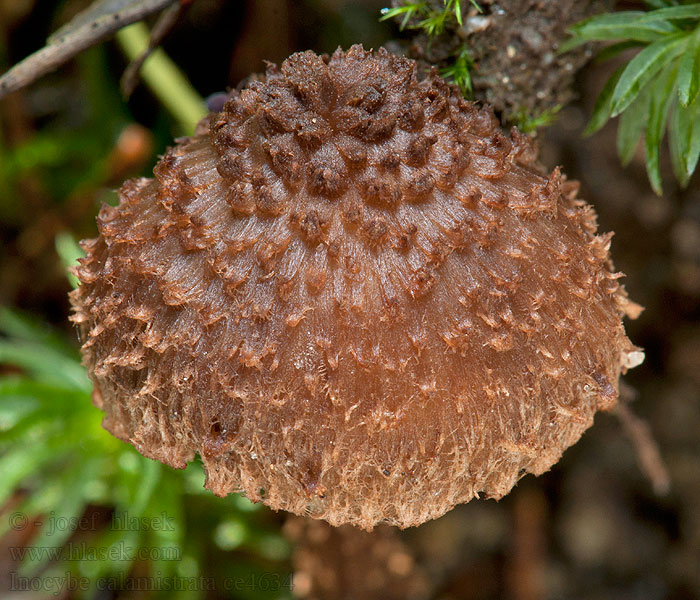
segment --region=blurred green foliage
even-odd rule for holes
[[[69,97],[65,88],[54,91],[57,97],[52,105],[42,97],[37,100],[42,103],[41,110],[42,127],[16,147],[3,147],[3,159],[0,165],[0,179],[15,179],[30,170],[38,167],[50,178],[47,182],[49,189],[57,191],[57,195],[64,195],[78,184],[84,184],[92,180],[97,174],[99,163],[94,159],[104,153],[104,148],[110,148],[120,128],[131,120],[127,109],[119,99],[118,90],[105,71],[106,56],[104,48],[98,47],[83,53],[76,59],[80,85]],[[72,113],[66,118],[58,118],[61,109],[69,109]]]
[[[427,0],[407,0],[396,7],[383,9],[381,20],[401,18],[400,29],[408,28],[423,30],[432,38],[444,32],[446,24],[453,20],[457,25],[462,26],[463,22],[462,16],[463,8],[461,0],[443,0],[443,7],[435,9]],[[476,0],[468,0],[470,4],[480,12],[481,8]]]
[[[194,462],[181,472],[144,457],[100,428],[101,413],[90,401],[91,386],[74,347],[35,319],[3,307],[0,312],[0,362],[8,371],[0,377],[0,506],[8,506],[0,522],[0,535],[38,523],[29,551],[24,551],[19,575],[44,579],[43,591],[51,591],[52,581],[70,571],[76,578],[87,577],[91,584],[84,597],[92,597],[99,586],[129,574],[187,590],[179,594],[168,590],[167,597],[199,597],[189,587],[194,580],[202,593],[210,586],[220,590],[226,581],[234,583],[230,597],[275,598],[290,596],[287,566],[289,547],[267,510],[236,494],[220,500],[204,489],[202,466]],[[84,516],[97,507],[107,516],[101,524]],[[255,586],[255,577],[268,584]],[[90,527],[79,526],[81,517]]]
[[[88,589],[71,597],[105,597],[98,587],[118,588],[148,584],[162,597],[290,598],[290,546],[280,532],[280,516],[235,494],[221,500],[203,488],[204,474],[198,459],[181,472],[141,456],[135,449],[101,429],[101,413],[91,402],[91,384],[81,363],[75,341],[45,324],[45,316],[32,316],[0,305],[0,542],[19,566],[15,576],[29,578],[38,596],[54,597],[59,581],[65,582],[66,574],[89,581]],[[16,130],[13,139],[0,135],[0,235],[15,264],[33,264],[22,254],[27,232],[47,221],[50,228],[37,230],[53,268],[74,263],[82,253],[68,229],[90,236],[95,234],[94,216],[101,200],[114,201],[114,189],[124,177],[149,174],[156,159],[176,135],[191,131],[196,115],[195,102],[179,114],[160,105],[148,108],[147,153],[126,173],[115,167],[114,154],[121,133],[136,121],[122,99],[106,47],[96,47],[80,55],[70,69],[39,82],[27,95],[32,105],[12,123],[4,122],[1,131]],[[31,297],[34,284],[45,276],[31,271],[22,283]],[[0,36],[0,60],[6,55]],[[155,57],[161,66],[167,57]],[[71,286],[78,282],[68,273]]]

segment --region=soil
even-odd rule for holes
[[[584,46],[570,52],[559,54],[558,49],[567,36],[567,28],[585,18],[609,10],[613,3],[608,0],[563,0],[556,2],[529,0],[483,0],[479,2],[482,13],[467,2],[463,2],[463,26],[458,26],[456,20],[449,21],[443,34],[432,40],[424,33],[412,36],[410,27],[418,24],[418,19],[409,22],[407,32],[411,38],[403,43],[406,53],[427,65],[444,66],[462,47],[466,47],[475,64],[472,74],[472,79],[475,99],[488,103],[508,121],[512,121],[518,114],[537,116],[569,103],[573,97],[572,86],[576,72],[588,61],[592,54],[591,46]],[[427,3],[436,10],[443,10],[443,0],[431,0]],[[393,6],[403,5],[402,0],[393,0]]]

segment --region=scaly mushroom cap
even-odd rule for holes
[[[503,135],[491,113],[466,101],[434,72],[419,81],[413,61],[355,46],[327,58],[308,52],[296,54],[229,99],[222,112],[207,117],[194,137],[178,141],[154,168],[156,178],[132,180],[121,187],[118,207],[103,206],[98,217],[99,237],[84,243],[87,254],[77,272],[83,284],[70,296],[84,344],[83,356],[95,386],[95,403],[105,411],[104,427],[148,456],[180,469],[199,452],[207,475],[206,487],[219,496],[238,491],[273,508],[368,528],[382,521],[404,527],[423,523],[478,495],[500,498],[527,472],[542,474],[591,426],[595,412],[615,404],[619,374],[642,357],[626,337],[621,316],[637,311],[619,284],[608,255],[610,235],[597,236],[595,214],[557,170],[547,177],[536,163],[533,148],[522,134]]]

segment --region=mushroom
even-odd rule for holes
[[[356,46],[329,56],[298,52],[229,98],[222,111],[206,117],[193,137],[176,141],[154,169],[155,179],[128,180],[119,191],[119,206],[102,206],[97,220],[100,237],[82,243],[87,254],[77,272],[82,284],[70,295],[97,406],[105,412],[104,427],[146,456],[181,469],[199,453],[206,473],[206,488],[221,496],[238,491],[275,509],[370,529],[380,521],[403,527],[421,524],[477,496],[500,498],[525,474],[546,472],[592,423],[595,412],[616,405],[619,375],[644,357],[626,337],[621,317],[636,316],[640,308],[629,300],[609,259],[610,234],[598,235],[594,210],[576,196],[578,187],[556,169],[546,176],[527,137],[513,129],[509,138],[501,132],[491,111],[466,101],[434,71],[421,79],[412,60]]]

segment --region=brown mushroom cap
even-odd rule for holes
[[[77,272],[83,284],[71,295],[98,406],[105,411],[104,427],[148,456],[180,469],[199,452],[207,475],[206,487],[220,496],[239,491],[274,508],[368,528],[382,521],[405,527],[421,523],[479,495],[500,498],[527,472],[541,474],[592,424],[595,411],[615,405],[619,373],[642,358],[626,337],[621,320],[638,309],[627,298],[608,257],[610,235],[598,236],[593,208],[576,198],[577,186],[558,173],[543,175],[530,142],[516,131],[505,137],[490,112],[465,101],[434,72],[419,82],[413,61],[355,46],[327,58],[308,52],[296,54],[228,100],[223,111],[203,121],[194,137],[178,141],[154,168],[156,178],[132,180],[121,187],[119,207],[103,206],[98,217],[99,237],[84,243],[87,255]]]

